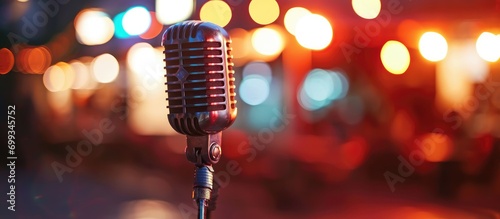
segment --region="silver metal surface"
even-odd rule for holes
[[[186,21],[170,26],[164,33],[162,42],[164,47],[166,70],[167,99],[169,112],[168,117],[170,125],[179,133],[187,135],[198,136],[217,133],[229,127],[234,121],[237,114],[234,72],[230,45],[231,41],[226,31],[222,28],[212,23],[199,21]]]

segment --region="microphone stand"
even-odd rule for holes
[[[195,164],[194,183],[192,197],[198,206],[198,219],[205,219],[210,217],[210,212],[216,209],[216,200],[218,196],[219,185],[216,182],[214,187],[214,185],[212,164],[216,163],[220,160],[221,154],[221,138],[222,132],[217,132],[219,133],[202,136],[193,136],[187,135],[187,139],[186,156],[189,161]]]

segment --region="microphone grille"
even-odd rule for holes
[[[201,41],[197,41],[193,42],[189,40],[195,38],[201,22],[187,22],[182,25],[175,25],[168,29],[165,35],[166,41],[170,43],[164,44],[165,61],[166,65],[166,81],[168,97],[167,100],[170,113],[190,113],[226,110],[226,107],[236,108],[234,74],[230,43],[229,41],[213,41],[205,39]],[[224,83],[228,83],[227,90]],[[225,94],[229,91],[229,95]],[[229,96],[229,100],[225,99]]]

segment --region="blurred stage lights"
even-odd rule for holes
[[[268,63],[259,61],[255,61],[255,62],[248,63],[243,69],[242,73],[243,77],[245,77],[253,75],[259,75],[263,77],[269,83],[271,83],[272,79],[272,71],[270,66]]]
[[[272,80],[272,72],[271,68],[268,63],[262,62],[253,62],[246,65],[243,69],[242,76],[243,74],[243,79],[239,87],[239,95],[242,100],[246,103],[253,106],[259,105],[265,102],[269,96],[270,92],[270,87]]]
[[[131,36],[125,31],[125,30],[123,26],[123,18],[125,14],[125,12],[122,12],[118,14],[113,18],[113,22],[115,27],[115,37],[121,39],[127,38]]]
[[[252,45],[257,52],[263,55],[268,56],[274,56],[279,54],[284,50],[284,45],[283,38],[277,30],[270,28],[265,27],[255,30],[252,36]]]
[[[246,103],[253,106],[261,104],[268,98],[270,90],[270,85],[267,80],[263,76],[254,74],[244,77],[239,87],[239,94],[242,100]]]
[[[296,31],[297,24],[299,20],[303,17],[307,15],[310,15],[311,13],[310,11],[304,8],[300,7],[295,7],[288,10],[285,15],[284,20],[285,27],[290,34],[295,35]]]
[[[491,62],[497,62],[500,57],[500,35],[496,35],[492,33],[488,32],[483,32],[478,38],[476,42],[476,50],[479,56],[486,61]]]
[[[425,32],[421,37],[419,41],[419,50],[422,56],[426,59],[430,61],[435,62],[443,60],[446,56],[448,51],[448,45],[446,39],[440,34],[436,32]]]
[[[119,64],[116,58],[112,55],[108,53],[106,53],[96,57],[92,62],[91,67],[93,74],[94,77],[98,82],[103,83],[109,83],[115,80],[118,75],[119,71]]]
[[[113,22],[106,13],[96,9],[85,9],[76,16],[74,26],[75,24],[76,36],[77,40],[82,44],[87,45],[99,45],[103,44],[107,42],[112,38],[114,31],[114,26]]]
[[[44,45],[39,47],[29,47],[23,48],[17,53],[16,60],[17,60],[16,65],[17,70],[22,73],[38,74],[42,74],[49,67],[52,60],[52,56],[48,49]]]
[[[211,0],[209,1],[208,1],[201,7],[200,12],[200,18],[202,21],[206,21],[211,22],[218,25],[222,27],[225,27],[230,21],[232,17],[232,13],[231,9],[227,3],[221,0]]]
[[[195,6],[195,0],[156,0],[155,6],[156,16],[157,20],[162,24],[167,25],[173,24],[187,19],[191,16],[194,10]]]
[[[140,35],[140,38],[145,39],[151,39],[159,35],[163,28],[163,26],[161,23],[160,24],[156,18],[155,14],[157,13],[153,12],[149,12],[151,17],[151,23],[149,28],[147,31]]]
[[[329,105],[332,101],[344,98],[348,91],[349,86],[347,78],[341,73],[335,71],[331,71],[320,69],[314,69],[309,72],[299,90],[297,96],[299,103],[303,108],[307,110],[312,111],[320,109]]]
[[[156,56],[155,49],[148,43],[142,42],[134,44],[127,53],[127,67],[135,73],[145,73],[146,67],[151,66],[157,62],[154,61],[158,58]]]
[[[48,68],[45,72],[43,76],[43,83],[47,90],[53,92],[57,92],[66,90],[70,88],[73,84],[75,80],[75,73],[69,64],[64,62],[60,62]]]
[[[404,44],[398,41],[391,40],[386,42],[382,48],[380,56],[382,63],[386,70],[393,74],[399,75],[404,73],[408,68],[410,64],[410,55],[408,50]]]
[[[320,15],[316,14],[310,14],[304,16],[299,20],[295,29],[295,34],[296,38],[300,45],[306,48],[314,50],[321,50],[327,47],[331,43],[333,36],[333,30],[331,25],[329,21],[324,17]]]
[[[352,7],[355,13],[362,18],[367,19],[373,19],[377,17],[381,10],[381,1],[379,0],[352,0]]]
[[[274,22],[278,17],[280,13],[280,9],[278,3],[274,0],[252,0],[249,5],[249,13],[253,21],[257,23],[262,25],[266,25]]]
[[[149,12],[145,7],[141,6],[136,6],[127,10],[123,16],[122,24],[124,29],[126,33],[132,36],[140,35],[146,32],[149,28],[150,27],[152,18]]]
[[[14,61],[15,62],[13,53],[8,49],[7,48],[3,48],[1,49],[0,50],[0,74],[6,74],[11,71],[14,65]]]

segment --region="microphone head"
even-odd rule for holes
[[[164,32],[162,42],[164,49],[166,69],[167,101],[167,108],[169,109],[168,120],[173,129],[184,135],[198,136],[218,133],[228,127],[234,122],[237,114],[234,72],[230,45],[231,41],[229,36],[223,28],[212,23],[199,21],[184,21],[171,26]]]

